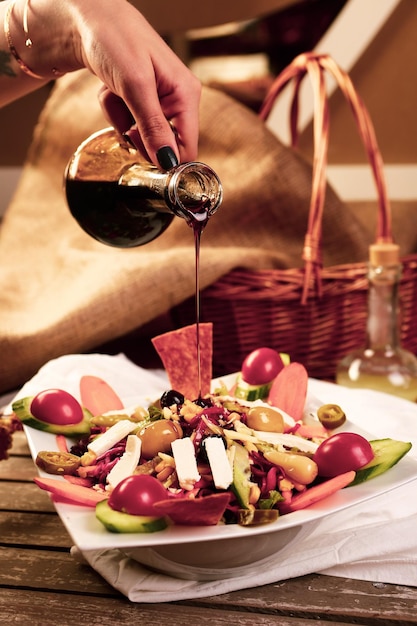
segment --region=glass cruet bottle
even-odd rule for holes
[[[393,243],[376,243],[370,247],[368,271],[368,305],[365,347],[356,350],[346,356],[338,365],[336,375],[336,383],[349,387],[373,389],[396,395],[414,402],[417,400],[417,357],[401,347],[400,336],[399,286],[402,268],[399,256],[399,246]]]
[[[166,172],[147,162],[143,162],[138,151],[110,127],[93,134],[80,145],[71,158],[65,171],[65,190],[68,206],[74,218],[88,234],[102,243],[116,247],[127,248],[144,245],[162,234],[177,215],[191,224],[199,223],[201,231],[221,204],[223,192],[221,183],[216,173],[206,163],[190,162],[178,165]]]

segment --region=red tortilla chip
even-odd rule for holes
[[[192,400],[197,399],[200,393],[198,375],[197,342],[197,328],[194,324],[153,337],[152,342],[161,359],[169,379],[172,388],[181,393],[188,399]],[[203,396],[210,392],[210,387],[212,376],[212,361],[213,345],[212,341],[213,329],[213,323],[199,323],[201,371],[201,395]]]
[[[172,498],[168,500],[164,500],[154,503],[154,508],[164,515],[168,515],[175,524],[182,525],[195,525],[202,526],[215,525],[220,521],[229,502],[230,498],[230,493],[226,492],[221,492],[198,498]]]

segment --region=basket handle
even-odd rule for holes
[[[348,74],[339,67],[329,55],[307,52],[296,57],[275,79],[264,101],[259,114],[260,118],[266,121],[276,99],[288,82],[294,79],[294,91],[290,109],[291,147],[296,147],[298,140],[298,129],[297,125],[299,104],[299,90],[303,79],[307,73],[312,83],[314,103],[314,117],[313,130],[314,146],[312,188],[307,232],[305,237],[302,257],[305,262],[305,275],[302,302],[306,301],[310,284],[313,279],[321,296],[321,241],[322,219],[326,188],[326,172],[329,136],[329,108],[325,80],[326,70],[333,75],[352,110],[372,171],[378,198],[378,218],[376,242],[392,242],[391,209],[387,193],[382,160],[371,119],[363,102],[357,93]]]

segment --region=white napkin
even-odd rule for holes
[[[126,407],[132,402],[136,404],[149,402],[167,389],[167,378],[165,372],[161,370],[148,370],[138,367],[122,354],[115,356],[100,354],[72,354],[59,357],[46,363],[19,391],[4,410],[5,414],[11,411],[11,405],[13,401],[19,398],[33,395],[45,389],[52,388],[64,389],[79,399],[80,395],[79,386],[81,375],[95,375],[108,382],[123,401]],[[149,393],[142,391],[149,389]]]
[[[72,550],[74,557],[86,561],[113,586],[135,602],[164,602],[210,596],[262,585],[314,572],[396,584],[417,585],[417,481],[415,480],[386,494],[304,525],[299,534],[287,546],[261,561],[234,569],[204,570],[167,561],[151,548],[125,550],[111,549],[80,552],[75,546]],[[164,372],[149,372],[133,364],[122,355],[115,357],[100,355],[71,355],[50,362],[19,392],[19,396],[35,393],[47,386],[62,386],[76,395],[80,374],[96,374],[107,380],[123,398],[134,395],[135,386],[140,376],[142,390],[147,384],[154,394],[166,390],[166,378]],[[377,392],[344,390],[338,387],[338,402],[343,405],[343,394],[349,399],[349,405],[355,407],[355,415],[361,415],[361,427],[377,437],[390,437],[413,442],[413,449],[409,454],[417,458],[417,405]],[[319,398],[321,389],[329,395],[334,386],[314,380],[315,393]],[[375,410],[366,411],[370,403]],[[158,572],[169,571],[171,576]]]
[[[219,579],[211,581],[186,580],[158,573],[129,555],[129,551],[111,550],[84,552],[82,556],[104,579],[134,602],[165,602],[211,596],[264,585],[315,572],[331,575],[397,584],[417,585],[417,535],[415,531],[417,520],[416,483],[392,491],[388,498],[381,496],[371,501],[330,516],[321,521],[306,524],[293,543],[267,558],[250,565],[235,569],[233,577],[228,570],[218,571]],[[199,575],[197,568],[182,566],[181,577],[186,573]],[[154,564],[159,570],[164,567],[164,559],[155,553]],[[145,561],[152,567],[152,555],[150,550]],[[81,556],[77,549],[73,548],[72,553],[77,559]],[[411,509],[407,506],[413,489]]]

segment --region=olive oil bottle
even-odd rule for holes
[[[417,401],[417,357],[401,347],[400,336],[399,286],[402,268],[399,256],[399,246],[392,243],[377,243],[370,247],[368,274],[369,288],[366,345],[345,356],[337,367],[336,383],[353,388],[367,388],[392,394],[413,401]]]

